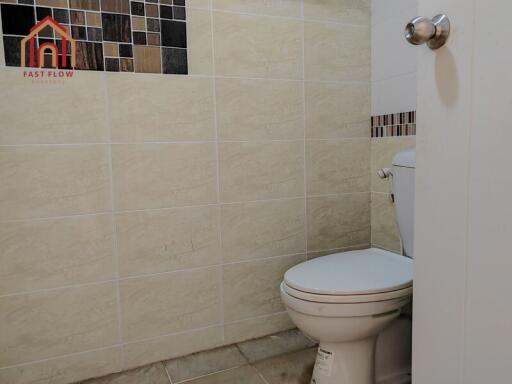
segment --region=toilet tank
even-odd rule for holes
[[[415,150],[406,150],[395,155],[392,162],[393,168],[393,190],[395,202],[394,206],[399,229],[403,245],[405,255],[413,258],[414,226],[414,200],[415,178],[416,156]]]

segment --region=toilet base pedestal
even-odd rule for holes
[[[320,343],[313,373],[311,384],[375,384],[375,378],[374,368],[376,337],[371,337],[366,339],[355,341],[340,343]]]

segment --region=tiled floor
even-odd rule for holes
[[[316,347],[314,343],[305,337],[297,329],[258,339],[199,353],[168,361],[154,364],[133,370],[86,381],[80,384],[176,384],[180,383],[195,384],[309,384],[316,355]]]

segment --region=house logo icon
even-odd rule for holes
[[[60,64],[62,68],[66,68],[68,61],[68,54],[70,55],[70,63],[72,68],[76,67],[76,44],[64,27],[61,25],[50,16],[47,16],[30,29],[30,34],[21,40],[21,67],[27,67],[26,56],[26,46],[28,41],[29,47],[29,54],[28,67],[43,67],[45,53],[51,52],[51,63],[52,67],[57,68],[60,55]],[[41,31],[48,27],[52,28],[56,37],[60,37],[61,41],[60,48],[60,53],[58,46],[51,42],[45,42],[39,46],[36,54],[35,41],[35,36]],[[68,42],[69,44],[70,52],[68,53]]]

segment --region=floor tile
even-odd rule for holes
[[[157,364],[146,366],[128,371],[110,375],[98,379],[94,379],[82,382],[82,384],[169,384],[170,382],[164,367],[162,363],[157,363]]]
[[[187,356],[166,362],[166,367],[173,381],[178,382],[221,371],[247,364],[245,359],[236,346],[228,346]]]
[[[267,359],[275,356],[308,348],[315,346],[315,343],[307,338],[298,330],[293,330],[280,333],[275,335],[271,335],[260,339],[252,340],[240,343],[238,346],[246,358],[251,362]]]
[[[317,348],[311,348],[309,349],[273,358],[258,362],[255,365],[256,369],[260,372],[269,384],[309,384],[310,382],[316,356]]]
[[[245,366],[225,371],[186,382],[188,384],[266,384],[260,376],[256,369],[247,365]]]

